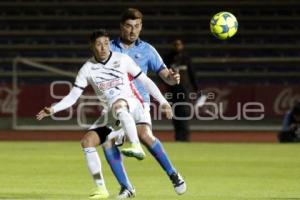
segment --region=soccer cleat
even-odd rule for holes
[[[100,185],[102,186],[97,186],[92,192],[89,196],[89,199],[93,200],[104,199],[108,198],[109,196],[109,194],[105,186],[106,185]]]
[[[174,172],[174,173],[170,175],[170,178],[173,184],[174,189],[175,191],[178,195],[181,195],[185,193],[187,189],[186,183],[185,182],[179,173]]]
[[[138,160],[142,160],[144,159],[146,155],[141,146],[139,143],[133,143],[132,142],[131,147],[122,149],[121,151],[123,154],[124,155],[128,157],[134,157],[138,159]]]
[[[118,200],[124,199],[131,198],[135,197],[135,190],[134,188],[132,189],[131,190],[125,187],[122,187],[120,191],[118,196],[117,197]]]

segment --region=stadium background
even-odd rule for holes
[[[100,27],[106,27],[114,37],[118,35],[120,14],[125,8],[134,7],[141,9],[144,15],[143,29],[141,38],[151,43],[163,56],[171,47],[170,43],[176,38],[183,39],[193,62],[199,87],[204,91],[212,91],[217,95],[213,101],[224,106],[224,116],[236,116],[238,103],[244,104],[248,102],[261,102],[265,108],[264,119],[256,121],[242,120],[212,120],[208,121],[192,120],[191,125],[193,131],[192,140],[197,141],[276,141],[276,133],[280,128],[283,114],[300,98],[299,79],[300,75],[299,42],[300,31],[298,25],[300,21],[300,2],[295,0],[278,1],[261,0],[221,1],[192,0],[186,1],[158,1],[154,0],[136,1],[103,1],[89,0],[85,1],[75,0],[70,1],[44,0],[12,0],[0,2],[0,120],[0,139],[27,139],[31,140],[56,139],[60,140],[79,139],[84,132],[83,130],[76,131],[76,107],[73,120],[58,122],[47,120],[41,123],[35,121],[34,116],[42,107],[58,100],[49,97],[50,85],[54,80],[67,80],[72,82],[72,73],[76,73],[86,58],[90,56],[88,45],[88,36],[91,31]],[[212,15],[220,11],[230,11],[238,18],[239,28],[237,35],[226,41],[221,41],[213,37],[209,31],[209,21]],[[168,121],[158,121],[154,120],[154,129],[157,134],[164,139],[172,140],[172,124]],[[55,93],[61,95],[67,94],[68,89],[67,85],[55,85]],[[85,120],[91,120],[97,115],[90,107],[86,107],[88,113]],[[163,91],[165,87],[157,77],[150,75]],[[54,129],[69,129],[67,125],[73,128],[69,131],[48,131]],[[67,111],[61,115],[68,115]]]

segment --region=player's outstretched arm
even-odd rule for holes
[[[165,82],[170,85],[175,85],[180,83],[180,76],[179,72],[170,68],[170,69],[165,68],[159,72],[159,75],[164,81]]]
[[[167,100],[164,97],[161,93],[160,91],[153,81],[147,77],[143,72],[142,74],[137,77],[137,80],[140,81],[145,88],[151,95],[153,97],[159,102],[163,113],[165,114],[168,119],[171,119],[173,116],[171,107]]]
[[[81,95],[83,91],[83,90],[77,87],[73,87],[67,96],[66,96],[59,102],[53,106],[51,107],[46,107],[37,114],[36,117],[39,120],[43,119],[43,118],[51,115],[60,111],[68,108],[75,104],[78,99]]]

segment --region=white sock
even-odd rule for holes
[[[124,129],[126,136],[127,134],[128,140],[132,143],[139,143],[139,139],[137,133],[136,125],[134,120],[132,116],[127,110],[128,109],[124,109],[120,108],[122,109],[117,110],[116,115],[118,119],[119,119],[123,129]]]
[[[88,167],[90,174],[91,174],[96,185],[96,186],[105,185],[105,184],[102,172],[101,163],[98,153],[95,147],[90,147],[86,148],[83,148],[84,153],[85,155],[86,163]]]

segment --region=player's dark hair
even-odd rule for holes
[[[109,37],[109,33],[104,29],[98,29],[94,31],[93,31],[90,36],[90,42],[93,43],[95,42],[97,38],[105,36],[103,37]]]
[[[129,8],[123,12],[121,16],[121,23],[124,23],[126,20],[131,19],[131,20],[140,19],[142,20],[143,18],[143,14],[137,9],[133,8]]]

